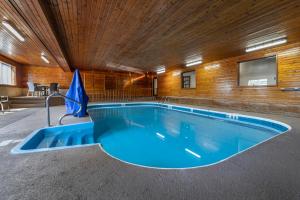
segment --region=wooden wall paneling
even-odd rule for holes
[[[22,86],[26,88],[27,86],[27,82],[30,81],[43,84],[49,84],[53,82],[55,82],[59,83],[61,88],[65,89],[68,88],[71,82],[73,75],[71,72],[64,72],[61,68],[57,67],[50,67],[25,65],[23,67]]]
[[[277,0],[271,1],[266,0],[256,1],[200,1],[188,0],[184,1],[156,0],[140,1],[136,0],[122,1],[115,0],[107,1],[102,0],[88,1],[30,0],[26,1],[18,0],[3,0],[0,4],[0,17],[6,17],[14,23],[26,37],[26,43],[20,42],[10,34],[0,24],[0,53],[24,65],[22,83],[25,88],[27,80],[48,84],[52,82],[59,82],[63,88],[67,88],[72,78],[72,73],[66,72],[70,66],[81,69],[87,91],[96,99],[101,97],[136,96],[147,94],[152,90],[152,77],[133,73],[109,71],[108,63],[130,66],[149,71],[155,70],[156,65],[166,64],[167,72],[159,76],[158,82],[159,86],[158,91],[160,95],[196,97],[219,100],[237,100],[242,102],[275,103],[285,102],[295,104],[299,103],[299,93],[291,92],[282,92],[279,87],[299,87],[299,55],[300,17],[299,13],[300,1]],[[237,86],[237,62],[274,54],[278,55],[278,87],[247,88]],[[182,65],[188,56],[202,56],[204,63],[196,68],[197,89],[182,89],[180,77],[173,72],[188,70]],[[281,36],[287,36],[288,44],[271,49],[245,54],[244,49],[249,44]],[[115,89],[105,90],[105,76],[115,77],[116,83]],[[48,66],[39,58],[42,51],[46,53],[50,61]],[[219,63],[221,67],[213,69],[204,69],[210,63]],[[40,66],[46,66],[43,70]]]
[[[180,76],[172,76],[176,72],[180,72],[191,69],[183,66],[179,67],[168,67],[166,73],[158,76],[158,92],[159,96],[171,96],[197,98],[228,101],[232,101],[254,103],[285,104],[285,105],[290,104],[299,105],[300,99],[300,92],[285,92],[281,91],[281,88],[290,87],[300,87],[300,43],[296,44],[288,45],[246,54],[242,56],[234,57],[218,61],[212,63],[204,64],[194,67],[196,71],[196,89],[181,89]],[[239,61],[248,60],[269,56],[276,54],[278,59],[278,86],[262,87],[239,87],[237,83],[238,79],[238,68],[237,66]],[[207,69],[204,67],[216,63],[220,64],[220,68],[213,68]]]
[[[94,77],[93,75],[94,85],[94,89],[97,91],[101,91],[105,90],[105,85],[103,84],[105,80],[105,75],[100,73],[93,73]]]
[[[85,89],[91,101],[100,101],[109,100],[114,101],[119,100],[123,100],[135,97],[152,97],[152,84],[153,74],[148,74],[147,77],[140,74],[134,74],[126,72],[101,71],[99,70],[89,71],[81,70],[81,74]],[[57,67],[45,67],[24,65],[23,69],[22,86],[27,89],[27,81],[31,81],[43,84],[49,84],[52,82],[56,82],[60,84],[61,88],[66,89],[68,88],[71,82],[74,73],[68,72],[64,72],[61,68]],[[115,79],[113,82],[106,82],[106,77]],[[139,78],[139,83],[137,84],[135,78]],[[105,84],[110,84],[106,89]]]

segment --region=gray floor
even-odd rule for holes
[[[235,200],[240,199],[300,200],[300,119],[273,115],[246,113],[252,115],[266,117],[286,122],[292,126],[292,131],[277,137],[228,160],[212,166],[201,168],[181,170],[157,170],[138,167],[125,164],[114,159],[105,154],[97,146],[23,155],[11,155],[10,150],[17,144],[12,141],[7,145],[0,146],[0,200],[25,199],[118,199],[126,200],[159,199],[165,200],[172,199],[203,199],[207,200],[226,199]],[[0,115],[0,143],[9,140],[18,140],[24,138],[34,130],[46,126],[45,109],[27,109],[4,116]],[[52,111],[54,117],[64,112],[64,107],[54,107]],[[75,123],[81,121],[89,121],[89,118],[75,119],[65,120],[69,123]]]

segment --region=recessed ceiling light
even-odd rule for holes
[[[26,41],[25,40],[25,39],[12,25],[7,21],[2,21],[2,25],[8,29],[14,36],[22,42]]]
[[[248,52],[256,51],[257,50],[266,48],[278,45],[283,44],[287,42],[287,39],[285,38],[281,38],[279,39],[273,40],[265,42],[251,46],[247,47],[245,51]]]

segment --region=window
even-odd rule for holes
[[[182,88],[196,88],[196,82],[195,75],[195,71],[191,71],[187,72],[183,72],[182,75]]]
[[[116,89],[116,78],[112,76],[105,76],[105,89],[107,90],[111,90]]]
[[[0,84],[7,85],[15,85],[16,83],[16,71],[15,67],[3,62],[0,62]]]
[[[276,56],[271,56],[273,57],[269,57],[250,61],[242,62],[239,63],[239,86],[273,86],[277,85],[277,69]]]

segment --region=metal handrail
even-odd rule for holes
[[[82,110],[82,107],[81,103],[75,100],[68,97],[57,92],[55,92],[51,94],[47,97],[46,101],[47,117],[48,127],[52,126],[51,125],[50,120],[50,109],[49,102],[50,98],[54,96],[58,96],[70,101],[76,103],[80,106],[79,110],[75,113],[71,114],[65,114],[59,118],[59,125],[63,125],[62,124],[61,122],[63,118],[70,115],[77,114]]]

